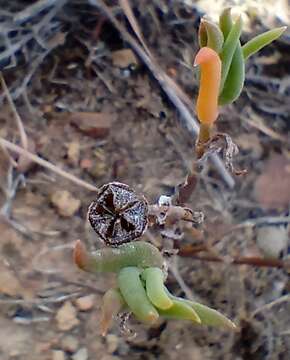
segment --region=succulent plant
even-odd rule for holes
[[[124,184],[113,182],[101,187],[96,200],[89,207],[88,216],[90,223],[107,246],[93,252],[89,252],[81,241],[77,241],[74,250],[74,262],[81,269],[87,272],[96,273],[114,272],[117,276],[117,288],[109,289],[103,297],[102,314],[100,325],[101,334],[105,335],[111,325],[114,316],[121,312],[131,312],[142,323],[150,325],[155,324],[159,318],[181,320],[188,320],[195,324],[201,324],[224,327],[235,330],[235,324],[217,311],[199,303],[176,297],[169,292],[165,285],[167,275],[166,268],[166,262],[160,251],[153,245],[144,241],[127,242],[129,240],[137,240],[143,233],[147,225],[148,208],[146,199],[136,195],[134,191]],[[110,226],[114,229],[114,224],[119,221],[117,232],[107,230]],[[122,216],[130,225],[123,223]],[[125,228],[120,230],[121,225]]]
[[[245,75],[245,63],[248,58],[281,36],[286,29],[286,27],[275,28],[255,37],[242,46],[240,40],[243,24],[241,16],[239,16],[234,22],[231,13],[231,8],[227,8],[221,13],[218,25],[206,19],[202,19],[199,29],[199,42],[201,50],[205,47],[212,49],[219,57],[222,63],[218,99],[218,105],[225,105],[234,102],[239,96],[243,88]],[[196,57],[200,56],[199,52]]]
[[[206,19],[202,19],[200,25],[198,34],[200,49],[195,57],[194,66],[199,65],[201,69],[199,91],[196,107],[197,116],[201,124],[199,138],[197,144],[197,154],[200,158],[203,154],[203,145],[210,140],[211,134],[211,129],[218,116],[219,106],[221,106],[233,103],[240,95],[244,85],[245,75],[245,63],[248,58],[273,41],[280,37],[286,29],[286,26],[273,29],[255,37],[242,46],[240,40],[243,25],[241,15],[234,22],[231,15],[231,8],[226,8],[220,16],[218,25]]]
[[[153,245],[144,241],[132,241],[140,238],[147,229],[149,214],[149,207],[145,198],[136,194],[133,190],[126,185],[116,182],[112,182],[101,187],[96,198],[89,207],[88,218],[93,228],[107,247],[89,253],[81,241],[77,241],[74,251],[74,262],[82,270],[93,273],[114,272],[117,277],[117,287],[108,290],[103,297],[102,313],[100,328],[102,335],[106,334],[111,325],[113,318],[118,314],[123,312],[132,313],[142,323],[150,325],[155,324],[161,318],[179,320],[187,320],[196,325],[200,324],[227,328],[232,330],[237,328],[234,323],[218,311],[197,302],[174,296],[165,286],[167,274],[166,269],[166,263],[160,251]],[[211,129],[218,116],[219,106],[231,103],[239,97],[243,87],[245,75],[245,61],[253,54],[280,36],[286,27],[274,29],[256,37],[242,46],[240,40],[242,29],[242,20],[240,16],[233,22],[230,9],[225,9],[221,15],[219,25],[202,18],[199,30],[199,41],[201,48],[195,57],[194,66],[200,66],[200,85],[196,108],[198,117],[201,124],[199,137],[196,150],[198,157],[202,157],[204,150],[203,146],[211,139]],[[192,213],[187,209],[176,206],[172,206],[170,202],[165,206],[166,211],[161,212],[151,206],[151,215],[160,213],[157,217],[157,223],[164,225],[169,218],[170,210],[179,215],[175,218],[175,222],[179,219],[192,218]],[[231,144],[228,136],[225,140]]]
[[[171,294],[164,284],[166,279],[166,271],[164,271],[165,261],[157,248],[151,244],[143,241],[123,244],[116,248],[104,248],[91,253],[88,252],[82,243],[78,241],[75,246],[74,253],[74,260],[77,266],[85,271],[93,273],[113,272],[117,274],[117,279],[118,287],[115,289],[109,289],[105,294],[103,298],[102,313],[100,328],[102,335],[105,335],[111,325],[113,319],[119,312],[126,311],[132,312],[138,320],[145,324],[152,325],[158,322],[159,318],[181,320],[188,320],[197,325],[200,324],[213,326],[224,327],[232,330],[236,328],[235,324],[230,320],[219,312],[200,303],[177,297]]]

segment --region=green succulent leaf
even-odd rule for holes
[[[217,327],[224,327],[232,330],[236,330],[236,326],[232,321],[222,314],[216,310],[199,303],[191,301],[188,300],[188,304],[194,309],[199,316],[201,320],[201,324]]]
[[[218,101],[219,105],[224,105],[229,104],[235,101],[240,95],[244,85],[245,75],[245,64],[242,50],[241,45],[239,41],[233,56],[231,64],[229,70],[228,75],[226,79],[221,93],[220,93]]]
[[[187,300],[180,298],[175,297],[171,294],[169,295],[173,303],[173,305],[168,309],[164,310],[158,309],[159,315],[166,319],[187,320],[189,320],[199,324],[201,323],[201,319],[197,313],[190,304],[187,303]]]
[[[173,304],[172,300],[169,297],[165,290],[164,285],[164,275],[161,269],[153,267],[151,267],[144,270],[141,275],[142,279],[144,279],[145,283],[146,292],[149,299],[153,305],[160,309],[166,309],[170,308]]]
[[[283,27],[275,28],[259,35],[258,35],[249,41],[244,45],[242,47],[243,55],[245,60],[247,60],[250,56],[254,54],[260,50],[264,47],[272,42],[281,36],[286,29],[288,27],[284,26]]]
[[[224,105],[229,104],[235,101],[239,97],[241,92],[243,88],[245,76],[245,64],[241,47],[240,41],[238,41],[230,66],[228,74],[218,100],[219,105]],[[233,26],[231,14],[231,8],[226,8],[220,16],[219,23],[221,29],[226,40]]]
[[[236,100],[240,95],[242,91],[244,86],[245,76],[245,63],[240,40],[238,43],[231,62],[228,74],[218,100],[219,105],[225,105],[230,104]],[[226,39],[231,30],[233,25],[231,14],[231,9],[229,8],[223,11],[220,17],[220,26]]]
[[[74,251],[74,256],[75,262],[79,267],[85,271],[94,273],[99,272],[119,272],[123,267],[134,266],[142,268],[153,267],[157,267],[162,268],[164,261],[162,255],[156,247],[147,242],[141,241],[128,243],[120,245],[118,248],[103,248],[93,252],[88,252],[82,243],[79,240],[76,244]]]
[[[204,325],[212,326],[217,327],[224,327],[229,329],[234,330],[236,329],[236,325],[229,319],[225,316],[216,310],[213,309],[200,303],[189,300],[174,296],[174,295],[170,294],[171,299],[175,302],[176,301],[181,301],[191,307],[196,313],[200,319],[200,323]]]
[[[222,50],[220,56],[222,63],[222,75],[221,79],[220,92],[222,92],[225,82],[228,76],[233,57],[234,54],[237,46],[238,46],[241,33],[242,29],[242,21],[241,17],[239,17],[234,24],[231,29],[224,43],[223,49]]]
[[[130,310],[133,312],[137,319],[146,324],[154,324],[158,320],[159,316],[158,312],[151,303],[147,296],[140,277],[140,270],[136,267],[126,267],[120,270],[118,277],[118,284],[122,295]]]
[[[218,53],[220,53],[221,52],[224,41],[224,37],[222,32],[218,26],[214,23],[208,20],[204,19],[202,19],[200,25],[202,29],[204,28],[206,32],[206,44],[201,47],[206,46],[214,50]],[[200,42],[204,43],[204,39]]]
[[[231,29],[233,24],[231,14],[231,8],[227,8],[225,9],[224,9],[220,16],[219,21],[219,26],[223,34],[225,41]]]

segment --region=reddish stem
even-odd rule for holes
[[[279,259],[270,259],[258,257],[254,257],[248,256],[250,257],[233,257],[231,260],[231,264],[236,265],[249,265],[259,267],[287,268],[284,261]],[[225,259],[214,255],[207,255],[201,256],[197,254],[202,251],[206,251],[206,246],[199,246],[191,249],[185,248],[180,248],[178,255],[182,257],[188,257],[192,258],[196,260],[212,262],[216,262],[225,263]]]

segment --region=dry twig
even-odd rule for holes
[[[284,302],[289,302],[290,300],[290,295],[288,294],[283,296],[273,301],[258,308],[253,312],[252,312],[250,317],[252,318],[256,316],[257,314],[266,310],[268,310],[275,306],[280,304]]]
[[[245,257],[237,257],[225,258],[214,255],[198,255],[199,252],[207,251],[207,248],[200,247],[196,248],[186,247],[188,248],[181,248],[178,253],[179,256],[184,257],[189,257],[196,260],[211,262],[225,263],[229,263],[233,265],[247,265],[259,267],[268,267],[284,269],[288,266],[286,262],[282,260],[278,259],[274,259],[258,257],[251,257],[253,256]]]
[[[26,133],[21,119],[17,111],[9,91],[6,84],[5,80],[2,74],[2,72],[0,72],[0,79],[1,85],[4,90],[4,93],[7,99],[14,116],[18,129],[20,136],[22,147],[26,150],[28,150],[28,141]]]
[[[0,138],[0,145],[11,151],[16,153],[20,155],[26,156],[27,158],[43,167],[44,167],[55,173],[84,188],[85,188],[90,191],[97,192],[98,192],[98,189],[93,185],[87,182],[82,180],[71,174],[63,170],[49,162],[30,152],[14,144],[9,141],[2,138]]]

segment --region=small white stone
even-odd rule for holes
[[[88,311],[92,309],[94,305],[95,301],[95,296],[93,295],[88,295],[86,296],[81,297],[77,299],[76,299],[75,303],[78,309],[82,311]]]
[[[72,356],[72,360],[87,360],[88,358],[88,352],[86,348],[84,347],[82,348],[81,348]]]
[[[260,249],[263,253],[265,257],[275,258],[279,258],[279,257],[287,247],[289,242],[288,235],[288,226],[283,225],[285,224],[280,225],[274,224],[269,225],[261,226],[257,228],[257,243]]]
[[[61,346],[63,350],[68,352],[73,353],[78,349],[79,343],[78,339],[71,335],[67,335],[63,337],[61,341]]]
[[[171,206],[172,204],[172,200],[170,196],[162,195],[159,197],[158,204],[160,206]]]
[[[50,199],[52,204],[56,209],[60,216],[65,217],[72,217],[79,209],[81,205],[81,201],[73,196],[71,193],[66,190],[57,190],[52,194]]]
[[[79,320],[77,317],[77,313],[75,308],[70,301],[66,301],[63,305],[58,311],[56,315],[56,319],[59,330],[66,331],[71,329],[79,324]]]
[[[52,360],[65,360],[66,357],[64,352],[61,350],[53,350],[52,355]]]
[[[108,345],[108,352],[112,354],[113,353],[117,350],[118,346],[119,340],[117,336],[113,334],[109,334],[106,336],[106,340]]]

